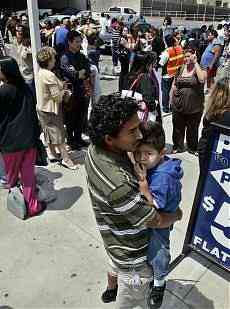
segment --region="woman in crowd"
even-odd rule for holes
[[[202,135],[199,141],[198,149],[199,153],[200,172],[204,171],[204,168],[207,163],[207,156],[208,138],[212,130],[210,125],[213,121],[221,125],[228,126],[229,128],[230,122],[230,77],[227,76],[217,81],[209,98],[205,115],[203,121],[203,126]]]
[[[77,167],[70,158],[68,153],[66,149],[65,140],[65,133],[62,115],[62,102],[64,94],[67,95],[67,91],[64,91],[64,87],[63,84],[56,76],[52,71],[55,65],[55,59],[56,53],[54,49],[49,47],[44,47],[37,53],[37,60],[40,67],[38,76],[39,94],[39,100],[37,106],[39,117],[41,123],[45,138],[45,140],[48,145],[50,155],[50,159],[55,160],[59,160],[58,156],[55,149],[58,148],[61,154],[62,158],[61,164],[69,169],[76,170]]]
[[[152,36],[152,51],[157,53],[158,59],[157,64],[160,60],[160,56],[163,51],[164,51],[165,47],[164,41],[163,40],[160,36],[159,34],[159,30],[156,28],[152,26],[150,30],[150,32]],[[159,65],[158,63],[158,67],[159,67]]]
[[[129,72],[129,64],[130,50],[128,44],[128,40],[129,32],[127,27],[124,27],[123,29],[119,47],[119,53],[118,51],[119,56],[119,60],[121,65],[121,70],[119,78],[119,91],[123,91],[122,90],[124,86],[125,77],[126,79]]]
[[[130,87],[138,93],[142,94],[143,98],[147,105],[148,109],[151,113],[155,115],[156,120],[161,121],[160,116],[162,115],[157,115],[156,110],[156,101],[160,101],[160,89],[159,82],[154,69],[155,65],[156,65],[157,57],[156,53],[152,52],[143,52],[136,54],[135,59],[130,72],[127,80],[128,82],[126,89],[130,89]]]
[[[25,81],[30,88],[33,93],[34,97],[36,95],[35,90],[34,74],[33,67],[32,53],[30,37],[29,28],[26,26],[21,25],[17,25],[16,30],[16,41],[15,45],[16,53],[16,59],[20,69],[22,75]]]
[[[173,134],[173,153],[182,152],[184,151],[184,144],[185,130],[186,132],[186,136],[188,151],[193,154],[197,155],[198,137],[198,131],[204,107],[204,85],[206,78],[206,73],[200,66],[197,61],[195,50],[191,49],[185,49],[185,64],[178,72],[175,78],[173,87],[172,106]]]
[[[17,62],[12,57],[4,57],[0,59],[0,81],[4,82],[0,89],[0,100],[1,104],[0,109],[0,147],[4,161],[8,184],[12,188],[16,186],[19,176],[22,184],[24,198],[28,208],[28,217],[34,216],[40,213],[45,209],[45,205],[38,202],[36,194],[36,181],[34,168],[36,160],[37,154],[36,146],[40,133],[36,111],[34,98],[24,80],[20,72]]]

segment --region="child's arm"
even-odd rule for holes
[[[148,183],[145,177],[143,180],[139,180],[139,189],[140,191],[145,197],[152,207],[154,207],[154,201],[152,195],[149,190],[148,185]]]
[[[149,189],[148,183],[146,177],[146,169],[142,164],[136,163],[134,167],[139,180],[139,189],[140,191],[145,197],[152,207],[154,207],[154,200],[152,195]]]

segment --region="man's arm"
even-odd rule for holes
[[[212,69],[214,65],[217,61],[220,56],[221,52],[221,48],[218,44],[218,46],[215,46],[212,51],[214,54],[214,56],[213,60],[210,65],[209,68]]]
[[[146,222],[146,226],[150,228],[167,228],[174,224],[176,221],[180,221],[182,218],[183,213],[181,209],[179,208],[178,208],[175,213],[169,213],[156,211],[154,214],[153,218],[149,220]]]

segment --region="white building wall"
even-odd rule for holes
[[[108,10],[110,7],[115,6],[128,7],[133,9],[138,12],[140,12],[141,4],[141,0],[91,0],[91,7],[92,11],[100,12],[104,11],[104,12]]]
[[[225,6],[223,5],[227,3],[229,9],[230,7],[230,0],[218,0],[220,1],[216,0],[197,0],[197,3],[200,4],[204,4],[204,5],[206,4],[212,6],[216,6],[216,2],[219,1],[217,2],[221,1],[222,3],[221,7],[222,6]]]
[[[47,8],[58,8],[71,7],[83,10],[86,10],[87,8],[87,0],[39,0],[38,2],[40,7]]]

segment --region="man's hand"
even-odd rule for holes
[[[167,228],[169,227],[177,221],[181,220],[183,214],[181,209],[179,207],[175,213],[170,213],[156,212],[156,214],[153,219],[148,221],[146,224],[147,227],[152,228]]]
[[[134,169],[136,173],[137,177],[139,181],[142,181],[146,180],[147,172],[146,168],[143,164],[137,163],[134,165]]]

